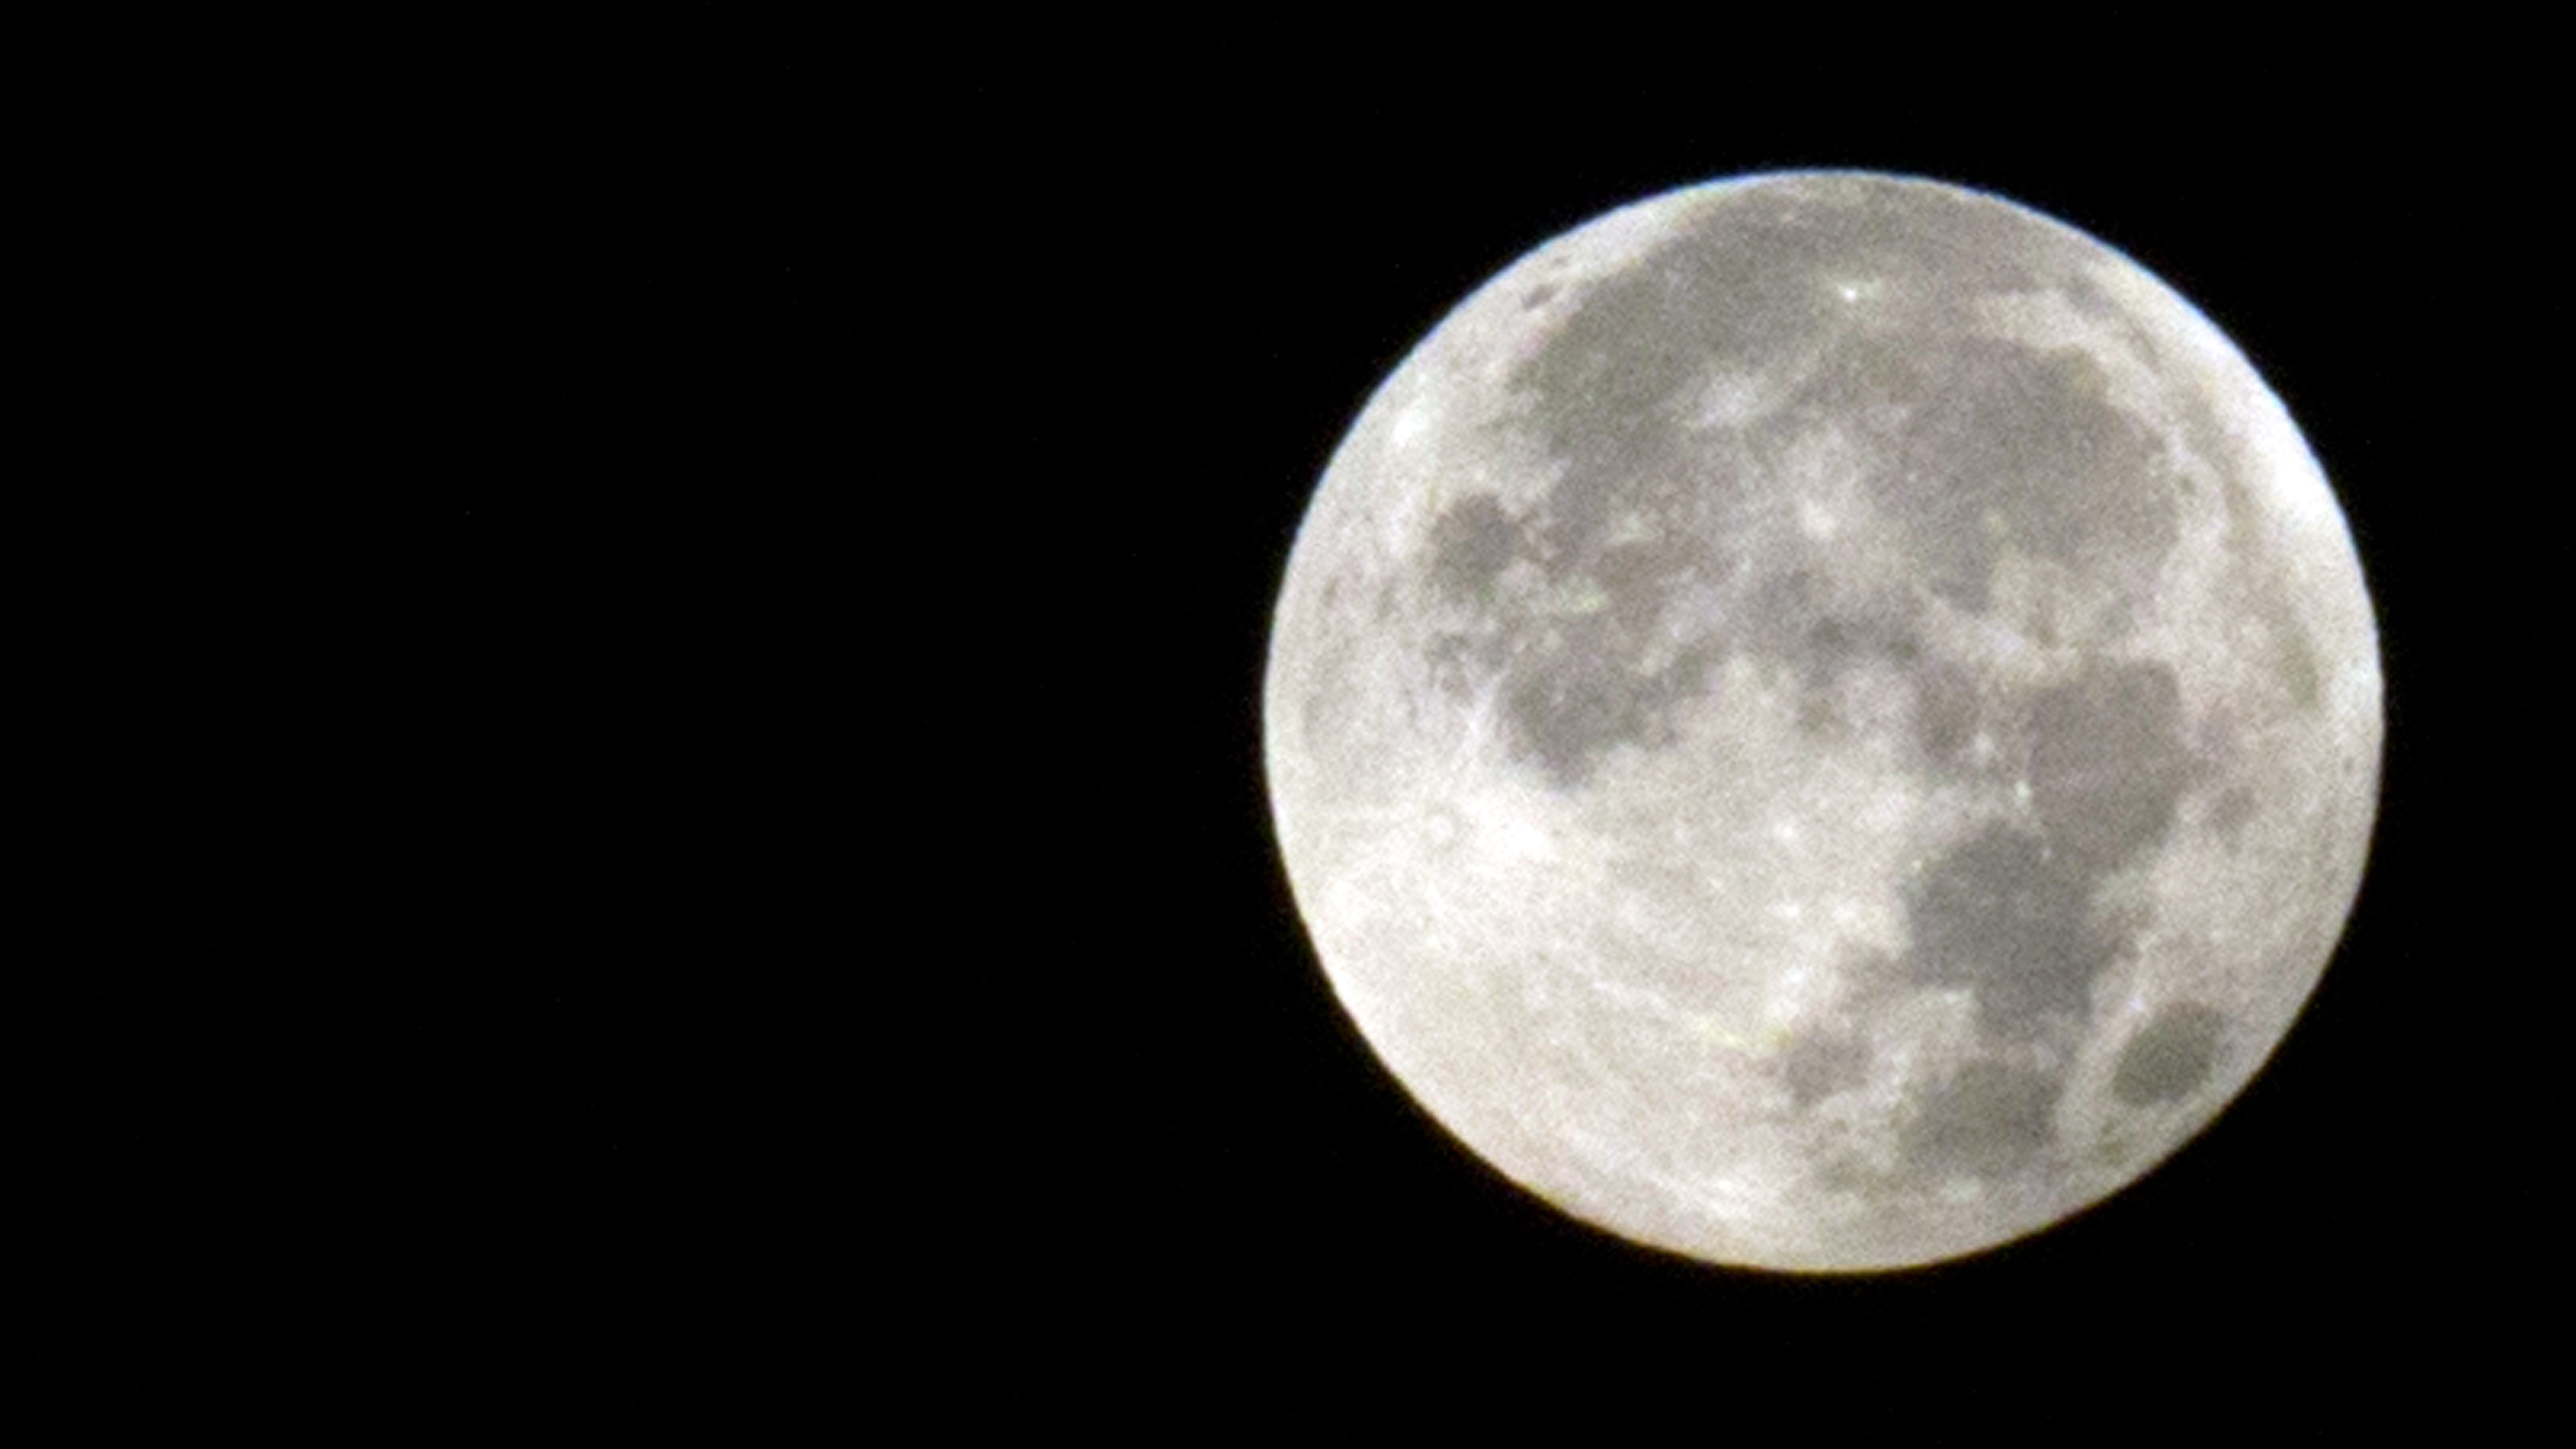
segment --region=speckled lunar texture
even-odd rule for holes
[[[1337,994],[1392,1072],[1448,1129],[1507,1175],[1570,1212],[1628,1237],[1722,1263],[1838,1271],[1931,1262],[2022,1236],[2116,1190],[2182,1144],[2237,1093],[2285,1032],[2333,951],[2362,873],[2376,795],[2382,717],[2376,639],[2354,548],[2327,483],[2269,389],[2200,314],[2129,261],[2076,231],[1991,197],[1926,181],[1802,173],[1700,187],[1629,207],[1539,249],[1465,301],[1382,386],[1337,453],[1300,532],[1274,622],[1265,733],[1274,818],[1298,903]]]

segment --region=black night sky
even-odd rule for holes
[[[827,27],[756,26],[691,19],[491,49],[368,106],[358,83],[293,150],[212,147],[164,162],[238,255],[137,270],[189,308],[188,343],[224,369],[292,373],[296,405],[206,409],[191,448],[251,460],[337,501],[221,523],[258,566],[209,566],[183,526],[155,541],[205,585],[150,636],[149,689],[209,723],[152,757],[158,869],[195,850],[224,863],[167,912],[224,974],[120,964],[102,1000],[117,1063],[102,1149],[134,1343],[117,1391],[156,1400],[257,1294],[389,1383],[415,1374],[328,1325],[379,1326],[481,1386],[648,1383],[657,1364],[785,1392],[979,1385],[989,1413],[1084,1422],[1405,1396],[1503,1406],[1541,1382],[1722,1429],[1728,1404],[1795,1404],[1967,1438],[2004,1419],[2074,1431],[2143,1396],[2182,1416],[2247,1394],[2313,1416],[2328,1381],[2497,1403],[2536,1359],[2502,1327],[2541,1293],[2558,1024],[2542,1005],[2561,772],[2549,768],[2565,465],[2534,442],[2564,390],[2564,243],[2527,88],[2386,44],[2368,71],[2177,52],[2113,69],[1914,60],[1890,40],[1865,64],[1655,65],[1566,82],[1547,41],[1381,53],[1282,24],[1201,37],[1071,26],[927,54]],[[1528,248],[1620,203],[1719,175],[1796,166],[1905,171],[1990,190],[2088,230],[2175,285],[2240,345],[2287,403],[2344,500],[2381,615],[2391,723],[2378,845],[2345,946],[2299,1026],[2236,1107],[2158,1173],[2062,1229],[1963,1262],[1876,1279],[1726,1272],[1635,1247],[1565,1219],[1479,1165],[1376,1068],[1309,955],[1267,828],[1258,700],[1269,605],[1309,489],[1377,380],[1467,291]],[[252,320],[291,363],[212,348]]]

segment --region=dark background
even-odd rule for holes
[[[118,621],[116,823],[66,858],[172,886],[117,896],[92,954],[102,1220],[115,1238],[123,1394],[178,1397],[162,1366],[250,1330],[407,1380],[426,1362],[461,1385],[1001,1383],[1004,1412],[1335,1403],[1357,1383],[1513,1405],[1540,1381],[1696,1414],[1752,1399],[1957,1432],[2088,1423],[2137,1398],[2185,1415],[2239,1391],[2298,1405],[2358,1382],[2491,1400],[2533,1363],[2513,1328],[2551,1255],[2548,972],[2545,742],[2560,474],[2533,442],[2563,379],[2564,303],[2536,98],[2513,75],[2387,41],[2369,66],[2065,42],[2053,61],[1917,57],[1915,37],[1748,36],[1641,71],[1629,47],[1580,61],[1547,35],[1407,48],[1284,26],[1205,35],[1082,27],[938,45],[677,8],[613,28],[382,57],[131,137],[149,228],[100,228],[101,289],[146,345],[87,363],[157,409],[111,433],[101,480],[180,479],[110,510],[95,547],[155,590]],[[1557,1216],[1464,1154],[1373,1064],[1308,953],[1266,825],[1257,712],[1268,608],[1311,486],[1375,383],[1460,297],[1530,247],[1618,204],[1717,175],[1817,165],[1911,172],[1990,190],[2091,231],[2193,298],[2283,396],[2343,497],[2380,610],[2391,725],[2378,844],[2346,946],[2274,1064],[2210,1132],[2137,1187],[2058,1230],[1964,1262],[1883,1278],[1813,1279],[1724,1271],[1633,1247]]]

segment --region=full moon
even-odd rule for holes
[[[2240,352],[2186,300],[2103,242],[1989,193],[1861,172],[1737,178],[1643,200],[1544,244],[1467,297],[1386,379],[1338,447],[1298,531],[1272,621],[1263,736],[1271,815],[1299,911],[1333,991],[1388,1070],[1456,1139],[1534,1195],[1619,1236],[1716,1263],[1793,1271],[1873,1271],[1963,1256],[2043,1229],[2135,1181],[2223,1111],[2281,1041],[2334,952],[2362,876],[2376,805],[2383,723],[2377,632],[2338,500],[2287,412]]]

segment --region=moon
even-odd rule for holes
[[[1273,615],[1262,728],[1272,821],[1298,909],[1332,990],[1386,1068],[1457,1140],[1532,1194],[1612,1234],[1718,1264],[1810,1273],[1886,1270],[1967,1255],[2045,1229],[2130,1184],[2204,1128],[2260,1070],[2319,981],[2357,895],[2375,816],[2384,718],[2374,614],[2344,514],[2297,427],[2250,363],[2194,306],[2110,246],[2008,200],[1943,183],[1867,173],[1802,172],[1733,179],[1645,199],[1538,247],[1460,303],[1382,383],[1334,454],[1298,531]]]

